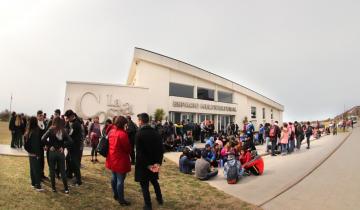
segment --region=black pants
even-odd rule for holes
[[[30,174],[31,182],[32,186],[34,186],[39,189],[41,186],[40,182],[41,178],[40,161],[38,157],[34,156],[30,156],[29,158],[30,166]]]
[[[75,176],[77,185],[82,183],[81,179],[80,164],[80,159],[81,155],[80,152],[70,152],[70,163],[71,169]]]
[[[149,182],[151,182],[154,188],[155,193],[158,201],[162,201],[162,195],[161,191],[160,186],[157,179],[151,179],[153,180],[144,181],[140,182],[141,187],[145,204],[147,207],[151,207],[152,206],[150,194],[149,189]]]
[[[41,146],[41,151],[39,156],[40,168],[40,173],[42,179],[45,175],[44,171],[45,159],[43,148]]]
[[[277,143],[277,141],[278,140],[274,139],[269,140],[271,141],[271,149],[272,155],[275,155],[275,151]]]
[[[66,178],[65,165],[65,156],[63,152],[51,151],[49,153],[49,161],[50,177],[52,188],[55,189],[55,166],[59,166],[58,167],[60,170],[61,176],[65,190],[68,190],[67,177]]]
[[[130,138],[131,150],[130,155],[131,159],[131,163],[134,164],[135,162],[135,139]]]
[[[92,145],[91,156],[93,160],[94,155],[96,160],[97,158],[97,146],[96,145]]]
[[[296,138],[296,148],[299,149],[301,148],[302,137],[304,136],[298,135]]]
[[[306,136],[307,140],[307,147],[310,148],[310,137],[312,136]]]
[[[247,170],[250,171],[253,175],[258,176],[260,175],[259,170],[255,167],[257,166],[253,166]]]
[[[11,131],[11,148],[15,147],[15,133],[14,135],[13,131]]]

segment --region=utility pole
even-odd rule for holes
[[[10,111],[9,109],[10,113],[11,115],[12,109],[12,104],[13,98],[13,94],[11,92],[10,105]]]

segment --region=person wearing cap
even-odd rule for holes
[[[135,175],[135,181],[140,183],[143,195],[145,205],[143,209],[152,209],[152,205],[151,200],[149,189],[149,185],[150,181],[154,188],[157,200],[160,206],[163,204],[163,199],[160,186],[158,182],[159,176],[159,172],[163,159],[163,144],[160,136],[158,132],[149,125],[149,114],[143,113],[138,115],[138,123],[140,127],[135,137],[136,152]]]
[[[81,123],[76,114],[71,110],[67,110],[64,114],[67,122],[66,127],[73,142],[72,146],[69,150],[70,160],[71,170],[74,172],[76,180],[73,184],[75,186],[80,186],[82,183],[81,179],[80,164],[81,150],[82,136],[82,132]]]
[[[201,157],[201,158],[196,160],[195,165],[195,175],[199,180],[203,181],[211,179],[213,177],[217,176],[218,172],[218,170],[216,169],[212,170],[211,167],[210,163],[206,160],[208,154],[206,153],[208,152],[202,152]]]

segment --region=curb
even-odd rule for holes
[[[292,183],[291,183],[278,193],[274,196],[258,205],[258,207],[262,207],[268,203],[275,199],[281,195],[285,193],[298,184],[310,175],[331,157],[348,139],[351,135],[353,131],[354,130],[351,130],[338,146],[332,151],[324,158],[317,163],[314,167],[307,172],[306,171],[305,175]]]

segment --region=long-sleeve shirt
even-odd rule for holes
[[[52,146],[55,150],[59,150],[60,148],[64,148],[69,147],[72,143],[73,142],[71,138],[67,133],[65,130],[60,131],[56,133],[57,132],[53,129],[49,129],[42,137],[41,139],[47,147],[51,148]]]

